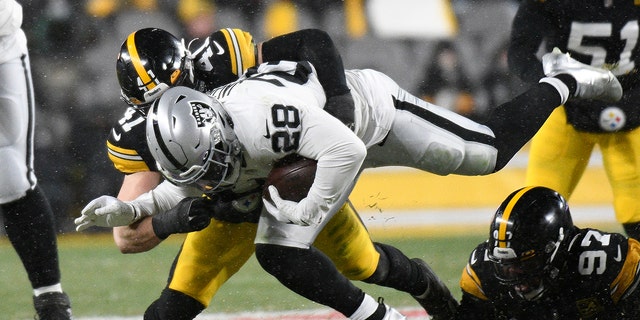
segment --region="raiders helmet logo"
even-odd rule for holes
[[[207,124],[210,124],[215,119],[215,115],[213,111],[210,106],[205,104],[201,102],[193,101],[195,102],[190,102],[190,106],[192,111],[192,115],[196,121],[198,127],[203,127]]]

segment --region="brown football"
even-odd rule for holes
[[[282,199],[298,202],[307,196],[309,190],[314,180],[317,167],[317,161],[294,154],[281,159],[275,163],[272,169],[266,179],[263,192],[263,197],[271,202],[271,198],[267,189],[269,185],[274,185],[278,190],[279,194]]]

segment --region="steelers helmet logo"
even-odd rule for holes
[[[610,106],[601,111],[599,122],[600,127],[604,130],[610,132],[617,131],[623,128],[626,122],[626,116],[624,112],[619,108],[614,106]]]

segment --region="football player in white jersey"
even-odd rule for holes
[[[122,44],[116,66],[123,98],[131,106],[111,132],[107,142],[109,157],[117,169],[126,175],[117,198],[121,200],[131,200],[155,187],[162,180],[155,161],[147,148],[144,121],[149,105],[168,88],[177,85],[186,85],[198,90],[211,89],[238,79],[246,69],[262,61],[303,60],[314,64],[327,101],[323,109],[348,125],[353,122],[353,100],[348,88],[340,56],[327,32],[315,29],[307,29],[280,36],[255,44],[251,35],[243,30],[226,28],[215,32],[207,38],[190,41],[188,50],[181,41],[166,31],[155,28],[144,28],[131,33]],[[201,197],[183,202],[167,212],[137,220],[133,212],[127,216],[93,215],[93,210],[112,202],[104,198],[96,199],[86,206],[82,216],[76,220],[79,231],[92,225],[114,227],[114,240],[124,254],[149,250],[171,234],[191,231],[202,222],[210,224],[204,230],[187,234],[171,269],[167,284],[158,298],[145,310],[144,319],[193,319],[207,307],[219,289],[253,255],[258,216],[262,208],[261,185],[252,190],[218,192],[211,200]],[[350,279],[394,288],[411,294],[419,304],[437,319],[445,319],[455,311],[456,301],[448,289],[423,260],[418,258],[410,259],[393,246],[371,241],[365,226],[351,205],[347,203],[334,216],[313,244],[326,254],[341,272]],[[384,311],[384,303],[377,306]]]
[[[183,197],[204,191],[213,193],[230,188],[240,191],[253,186],[267,175],[274,161],[292,153],[318,160],[316,178],[306,198],[297,203],[281,199],[276,189],[269,190],[273,203],[264,201],[266,209],[260,217],[256,239],[256,254],[261,265],[290,289],[316,302],[330,306],[354,319],[375,319],[378,306],[338,272],[328,259],[311,245],[320,231],[346,199],[360,171],[368,166],[403,165],[441,174],[484,175],[500,170],[522,145],[529,140],[553,109],[571,98],[599,98],[615,101],[622,95],[620,85],[610,72],[577,63],[565,55],[554,53],[547,56],[546,61],[554,66],[553,73],[528,91],[497,109],[497,114],[484,126],[420,100],[403,90],[387,76],[372,70],[348,71],[347,78],[356,106],[355,133],[322,110],[324,96],[310,65],[306,63],[286,63],[261,65],[255,73],[249,72],[244,79],[213,91],[214,98],[184,87],[170,89],[151,107],[147,128],[150,149],[166,179],[182,187],[165,182],[153,192],[122,206],[110,206],[119,210],[131,210],[146,215],[168,210]]]
[[[7,235],[25,268],[33,290],[33,299],[38,319],[72,319],[69,297],[62,291],[54,216],[46,196],[38,184],[34,170],[34,136],[35,106],[26,36],[21,27],[23,14],[21,5],[13,0],[0,0],[0,80],[0,157],[0,206]]]

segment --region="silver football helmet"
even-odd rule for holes
[[[160,98],[153,102],[148,114],[146,132],[148,145],[160,171],[167,180],[179,185],[195,185],[205,192],[211,192],[232,187],[238,179],[241,160],[241,148],[233,129],[232,121],[217,99],[190,88],[178,86],[168,89]]]

